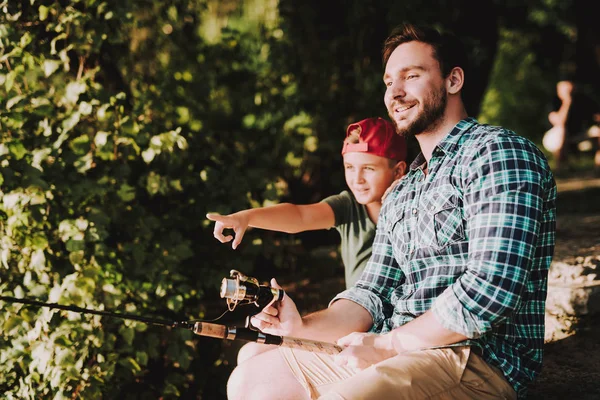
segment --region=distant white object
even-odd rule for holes
[[[555,153],[561,149],[565,139],[565,129],[564,125],[557,125],[545,132],[542,142],[544,148],[550,152]]]
[[[588,137],[600,137],[600,126],[596,125],[592,125],[588,130],[587,133]]]

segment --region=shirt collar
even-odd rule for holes
[[[438,143],[436,147],[443,151],[447,155],[452,156],[457,150],[459,143],[459,141],[463,134],[469,130],[474,125],[478,123],[476,119],[471,117],[467,117],[457,123],[445,137]],[[416,169],[422,166],[426,160],[421,152],[410,165],[410,170]]]

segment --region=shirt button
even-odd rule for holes
[[[433,211],[435,210],[435,206],[433,205],[431,205],[430,210]]]
[[[418,211],[417,212],[417,208],[413,208],[412,212],[415,216],[416,215]]]

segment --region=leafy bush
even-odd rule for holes
[[[278,198],[286,191],[283,174],[292,174],[304,155],[311,119],[293,107],[294,78],[273,70],[269,53],[286,44],[279,31],[261,28],[259,41],[255,33],[227,30],[220,41],[210,44],[200,36],[199,19],[206,6],[203,1],[140,2],[83,0],[68,2],[4,2],[0,4],[0,86],[1,241],[0,294],[178,320],[218,315],[226,306],[216,301],[219,282],[232,267],[251,273],[257,257],[265,250],[250,233],[246,240],[245,259],[232,264],[229,248],[218,245],[204,216],[208,211],[228,212]],[[0,341],[0,389],[7,398],[172,398],[206,394],[215,370],[224,369],[219,340],[199,344],[189,331],[152,327],[142,323],[31,308],[3,303],[0,318],[3,325]],[[218,385],[222,395],[226,373]],[[276,250],[282,263],[285,250]]]

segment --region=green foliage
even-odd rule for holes
[[[558,107],[553,101],[556,96],[556,83],[564,78],[587,84],[585,76],[576,74],[576,43],[579,29],[582,36],[588,27],[578,26],[575,11],[577,6],[573,0],[539,0],[524,6],[521,2],[503,1],[496,1],[500,15],[499,46],[488,88],[484,97],[479,118],[484,122],[504,126],[534,141],[540,145],[544,134],[551,126],[548,120],[548,113]]]
[[[547,115],[551,108],[551,101],[554,95],[554,85],[548,83],[556,80],[555,75],[540,68],[536,61],[536,55],[531,52],[533,37],[524,36],[518,32],[504,29],[501,34],[501,41],[497,61],[490,81],[490,85],[482,104],[482,110],[479,118],[481,122],[494,124],[503,126],[540,143],[544,132],[549,128]]]
[[[228,212],[279,198],[286,190],[282,174],[294,175],[297,165],[286,165],[286,158],[299,159],[316,147],[310,136],[310,123],[294,105],[295,79],[274,69],[271,58],[283,44],[280,29],[261,27],[259,33],[225,29],[221,40],[209,44],[202,38],[199,19],[207,7],[204,1],[137,2],[84,0],[68,2],[29,1],[0,3],[0,142],[1,188],[0,293],[98,309],[107,309],[174,320],[218,315],[226,306],[215,301],[219,282],[233,266],[250,273],[262,249],[249,233],[245,246],[247,259],[231,265],[230,249],[218,245],[204,216],[209,211]],[[207,385],[218,385],[222,397],[226,373],[218,383],[200,377],[216,364],[226,368],[218,351],[206,352],[206,347],[220,348],[219,340],[210,342],[201,352],[190,332],[153,327],[138,323],[4,304],[0,316],[0,391],[8,398],[153,398],[202,397]]]

